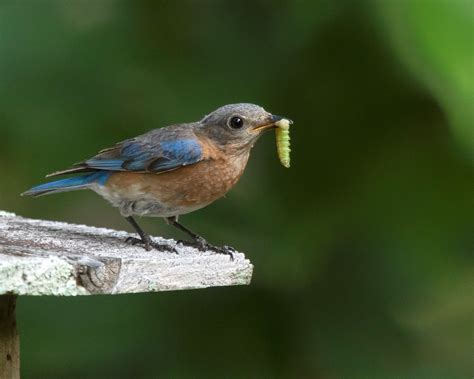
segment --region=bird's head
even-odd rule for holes
[[[262,107],[252,104],[244,103],[224,105],[203,118],[198,127],[200,132],[217,144],[223,147],[232,148],[236,150],[245,150],[250,149],[259,137],[267,130],[275,128],[275,123],[283,118],[272,114],[266,111]]]

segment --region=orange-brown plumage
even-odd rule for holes
[[[95,190],[113,202],[118,196],[122,202],[156,202],[162,207],[148,207],[149,210],[143,209],[140,213],[144,215],[165,217],[169,215],[177,215],[187,213],[201,208],[213,202],[223,196],[235,185],[242,175],[248,160],[249,152],[244,151],[236,155],[229,155],[212,145],[210,141],[206,141],[203,145],[205,154],[203,160],[195,164],[159,174],[124,172],[117,172],[112,174],[103,187],[99,187]]]

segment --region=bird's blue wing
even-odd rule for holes
[[[94,169],[116,171],[150,172],[157,173],[174,170],[181,167],[199,162],[202,158],[203,154],[201,144],[195,139],[179,139],[150,142],[146,140],[139,140],[133,139],[125,141],[113,148],[109,149],[86,161],[80,164],[84,167]]]

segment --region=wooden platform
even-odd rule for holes
[[[130,234],[125,232],[87,226],[23,218],[11,213],[0,211],[0,294],[69,296],[97,294],[113,294],[162,291],[249,284],[252,276],[253,266],[242,253],[236,253],[233,262],[228,255],[217,254],[213,252],[201,252],[191,247],[180,245],[176,241],[153,237],[156,241],[176,247],[178,254],[153,250],[148,252],[139,246],[127,246],[124,241]]]

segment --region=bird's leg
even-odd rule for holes
[[[182,231],[192,238],[194,242],[178,241],[186,245],[198,248],[198,250],[203,251],[211,250],[221,254],[225,254],[230,256],[231,260],[235,259],[234,258],[235,249],[229,246],[223,246],[221,247],[212,245],[199,235],[193,232],[177,221],[177,216],[167,217],[166,219],[167,223],[173,226]]]
[[[133,227],[138,234],[139,234],[140,238],[128,237],[125,242],[134,245],[138,244],[142,244],[145,249],[149,251],[153,248],[162,251],[176,252],[176,250],[168,245],[164,244],[160,244],[156,242],[152,241],[151,237],[143,231],[135,220],[132,216],[124,217]]]

